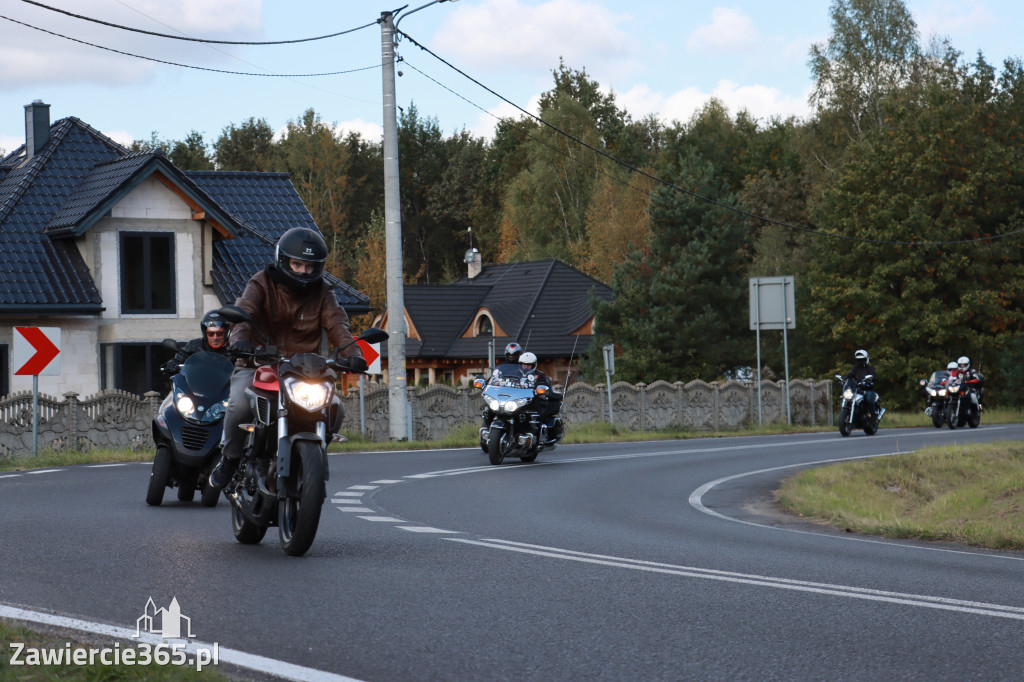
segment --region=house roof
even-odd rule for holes
[[[142,181],[155,174],[192,205],[205,212],[223,237],[236,236],[215,242],[213,273],[217,293],[225,303],[240,295],[249,276],[273,260],[274,245],[283,232],[296,225],[318,229],[285,173],[181,172],[158,149],[133,153],[75,117],[58,120],[50,127],[48,141],[27,161],[25,145],[0,160],[0,314],[99,314],[104,308],[97,286],[71,237],[81,236]],[[369,298],[336,278],[330,277],[341,305],[352,314],[370,311]]]
[[[515,340],[540,358],[570,357],[586,350],[592,339],[591,335],[577,333],[594,315],[589,300],[591,290],[602,300],[612,300],[612,288],[556,259],[520,263],[486,265],[474,279],[466,277],[448,285],[406,285],[405,290],[405,310],[421,338],[407,340],[406,357],[437,358],[486,358],[491,337],[465,335],[479,310],[486,309],[505,336],[494,337],[499,355],[508,342]]]

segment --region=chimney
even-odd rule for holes
[[[26,160],[30,159],[43,148],[49,139],[50,121],[49,111],[50,105],[44,103],[40,100],[35,100],[30,104],[25,106],[26,134]]]
[[[464,257],[464,261],[468,264],[468,278],[472,279],[479,275],[482,270],[482,257],[478,249],[474,247],[467,250]]]

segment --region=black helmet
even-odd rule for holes
[[[517,363],[523,351],[521,345],[513,341],[506,346],[504,355],[507,362],[512,363]]]
[[[286,284],[298,291],[305,291],[322,278],[328,253],[326,244],[320,233],[313,229],[297,227],[290,229],[282,235],[277,244],[275,252],[275,263],[279,272]],[[295,272],[291,266],[291,260],[297,260],[312,264],[312,270],[308,272]]]
[[[232,324],[216,311],[212,311],[205,314],[201,321],[201,327],[204,339],[209,346],[213,348],[218,349],[226,344],[228,335]],[[224,334],[217,339],[217,343],[211,342],[208,333],[212,330],[222,330]]]

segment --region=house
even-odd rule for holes
[[[564,384],[571,368],[589,348],[594,334],[594,314],[589,297],[591,293],[606,301],[612,299],[612,289],[605,284],[556,259],[483,266],[480,251],[471,248],[466,254],[467,277],[446,285],[405,285],[404,302],[407,328],[406,365],[410,385],[434,384],[465,385],[477,374],[489,375],[492,356],[500,365],[505,346],[514,340],[538,356],[540,369],[557,384]],[[378,326],[387,326],[385,313],[374,322]],[[382,344],[382,365],[386,365],[386,344]]]
[[[186,340],[200,336],[199,322],[205,313],[237,299],[250,276],[272,260],[277,237],[294,226],[317,228],[286,173],[181,172],[158,149],[133,153],[73,116],[50,123],[49,106],[38,100],[26,106],[26,143],[0,160],[0,396],[33,387],[32,376],[16,375],[12,362],[15,327],[48,327],[60,329],[60,375],[39,375],[39,391],[56,397],[72,391],[86,397],[106,388],[140,393],[167,388],[157,368],[171,354],[160,345],[163,338]],[[370,311],[368,297],[329,275],[341,305],[352,315]]]

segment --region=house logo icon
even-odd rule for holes
[[[137,627],[134,637],[140,637],[142,632],[158,635],[165,639],[179,639],[184,636],[190,638],[196,637],[191,630],[191,618],[182,615],[180,607],[175,596],[167,608],[157,608],[151,596],[146,603],[144,614],[137,619]],[[185,636],[181,633],[184,625]]]

